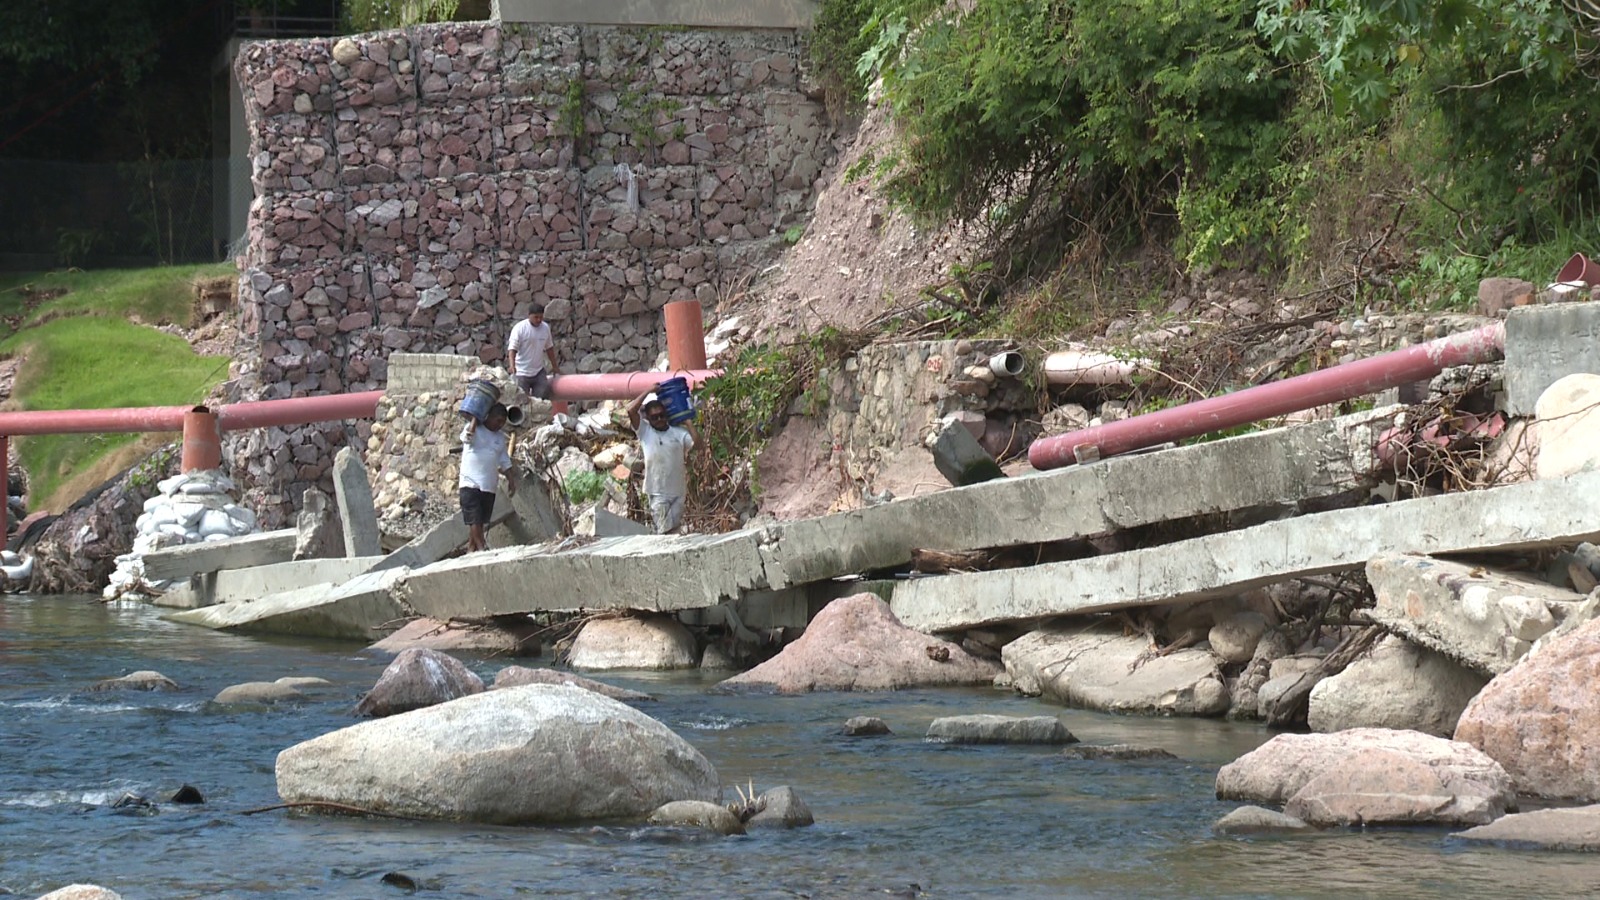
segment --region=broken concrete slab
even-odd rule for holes
[[[985,482],[1003,477],[1002,471],[992,456],[982,447],[964,422],[953,416],[943,420],[928,446],[937,469],[950,484],[959,487]]]
[[[524,472],[519,488],[515,494],[500,494],[496,506],[506,506],[512,515],[504,519],[501,526],[490,530],[487,536],[490,546],[495,548],[523,544],[534,544],[561,537],[565,523],[550,495],[549,489],[541,479]]]
[[[413,615],[394,598],[394,588],[410,573],[405,568],[359,575],[341,584],[324,584],[262,597],[253,601],[239,601],[176,613],[166,617],[172,621],[217,629],[251,633],[346,639],[370,642],[383,637],[387,630],[383,625]]]
[[[1366,571],[1377,601],[1369,616],[1387,630],[1457,661],[1481,673],[1495,675],[1506,671],[1528,652],[1534,641],[1552,630],[1583,602],[1584,596],[1524,575],[1501,572],[1474,565],[1420,556],[1382,553],[1367,562]]]
[[[1194,600],[1238,592],[1285,579],[1356,567],[1383,553],[1407,552],[1428,554],[1527,549],[1593,539],[1600,534],[1600,507],[1588,500],[1600,491],[1600,472],[1586,472],[1564,478],[1319,513],[1124,553],[1015,569],[940,576],[899,583],[890,605],[907,626],[931,632],[970,628],[1014,619],[1033,619]]]
[[[296,526],[298,535],[293,555],[295,560],[344,556],[342,535],[330,510],[327,496],[319,488],[307,488],[302,497],[302,507],[297,515]]]
[[[1374,482],[1377,464],[1373,449],[1381,432],[1392,425],[1397,410],[1391,408],[1141,455],[1125,457],[1018,478],[1001,479],[823,517],[776,525],[771,569],[784,579],[775,588],[903,565],[911,560],[913,549],[972,550],[1072,539],[1173,519],[1259,507],[1288,506],[1349,491]]]
[[[312,558],[237,569],[226,569],[193,577],[187,585],[169,591],[151,600],[154,605],[186,609],[198,608],[228,602],[252,600],[264,596],[321,584],[342,582],[370,569],[381,557],[350,558]]]
[[[335,457],[333,473],[337,505],[343,531],[345,555],[349,557],[382,555],[381,536],[370,481],[365,463],[353,449],[347,446],[339,450]]]
[[[1508,312],[1505,328],[1505,382],[1507,411],[1514,416],[1534,415],[1539,396],[1562,377],[1578,373],[1600,373],[1600,303],[1581,302],[1518,307]]]
[[[148,552],[141,557],[146,580],[179,580],[224,569],[246,568],[290,561],[293,555],[298,531],[294,529],[284,529],[222,540],[176,546]]]
[[[763,529],[747,529],[723,534],[620,537],[585,542],[570,538],[560,543],[489,550],[441,562],[411,573],[399,595],[420,614],[440,618],[522,612],[622,608],[650,611],[670,611],[708,607],[752,589],[765,587],[768,579],[760,548],[767,535]]]

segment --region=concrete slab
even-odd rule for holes
[[[759,546],[767,535],[761,529],[749,529],[717,535],[654,535],[579,541],[491,550],[443,561],[411,573],[397,595],[418,613],[440,619],[522,612],[620,608],[653,611],[671,611],[707,607],[738,596],[744,591],[766,587],[767,578]]]
[[[253,601],[239,601],[176,613],[166,617],[172,621],[216,629],[251,633],[375,641],[391,630],[395,621],[412,615],[394,598],[394,588],[410,573],[405,568],[360,575],[342,584],[323,584],[263,597]]]
[[[496,501],[496,507],[505,506],[513,514],[504,520],[501,527],[490,531],[487,536],[490,546],[495,548],[520,544],[535,544],[561,537],[564,522],[557,510],[548,488],[542,480],[524,473],[518,492],[508,496],[503,490]]]
[[[1518,307],[1509,311],[1506,321],[1505,348],[1505,382],[1507,412],[1519,416],[1533,415],[1537,401],[1544,390],[1561,378],[1574,373],[1600,373],[1600,303],[1583,302]]]
[[[377,556],[382,554],[381,538],[370,481],[365,463],[353,449],[345,446],[336,453],[333,471],[337,506],[343,531],[345,555],[349,557]]]
[[[154,605],[190,609],[231,602],[254,600],[264,596],[317,585],[343,582],[368,570],[384,557],[360,557],[356,558],[312,558],[238,569],[228,569],[193,577],[187,586],[169,591],[153,601]]]
[[[151,580],[179,580],[224,569],[245,568],[289,561],[293,555],[298,531],[292,528],[215,541],[172,547],[145,553],[142,558],[146,579]]]
[[[978,442],[966,424],[957,417],[946,417],[929,448],[938,471],[951,484],[958,487],[980,483],[1003,477],[1000,467],[993,458]]]
[[[1365,507],[1334,510],[1135,551],[1018,569],[941,576],[905,582],[897,587],[890,605],[905,625],[924,631],[953,630],[1012,620],[1087,613],[1200,599],[1234,593],[1280,580],[1359,566],[1379,554],[1402,552],[1429,554],[1491,550],[1518,550],[1593,539],[1600,534],[1600,507],[1589,501],[1600,488],[1600,473],[1586,472],[1568,477]]]
[[[912,549],[973,550],[1083,537],[1171,519],[1264,506],[1290,505],[1343,492],[1372,481],[1377,466],[1372,451],[1382,430],[1392,425],[1396,409],[1386,409],[1200,444],[938,492],[825,517],[779,524],[769,569],[782,577],[776,588],[902,565],[910,561]]]
[[[1367,562],[1366,571],[1378,602],[1368,615],[1388,630],[1484,674],[1497,675],[1509,669],[1530,650],[1534,642],[1567,618],[1585,599],[1584,595],[1561,589],[1537,579],[1462,563],[1419,556],[1384,554]]]

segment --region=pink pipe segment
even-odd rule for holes
[[[219,428],[224,431],[252,428],[306,424],[317,422],[367,418],[373,417],[378,401],[385,395],[382,390],[355,393],[335,394],[229,404],[218,409]]]
[[[1433,376],[1447,367],[1491,361],[1503,355],[1504,325],[1498,322],[1476,330],[1291,378],[1135,417],[1035,441],[1029,448],[1029,463],[1036,469],[1052,469],[1095,458],[1107,457],[1376,392]]]
[[[0,413],[0,433],[9,436],[78,433],[178,432],[182,430],[184,415],[196,408],[191,406],[120,408],[81,410],[55,410]]]
[[[695,369],[663,372],[643,372],[581,375],[575,374],[551,376],[551,399],[557,401],[598,400],[631,400],[663,381],[675,377],[684,377],[692,389],[721,374],[720,370]]]

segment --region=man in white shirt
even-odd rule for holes
[[[665,406],[659,399],[644,400],[652,391],[646,391],[630,403],[627,409],[629,419],[639,438],[645,466],[645,481],[644,488],[657,534],[673,533],[682,521],[687,490],[687,453],[696,444],[696,436],[690,424],[672,425],[669,421]],[[641,406],[643,410],[643,418],[647,425],[641,425]]]
[[[507,344],[508,364],[518,386],[532,397],[548,400],[550,391],[549,375],[557,366],[549,325],[543,321],[544,305],[535,302],[530,308],[527,318],[518,322],[511,332]]]
[[[468,552],[487,549],[486,528],[491,519],[499,477],[502,473],[507,477],[509,495],[515,495],[518,486],[517,477],[507,450],[508,438],[501,431],[507,419],[507,407],[497,402],[491,408],[480,427],[475,418],[465,425],[460,436],[463,445],[459,481],[459,497],[464,522],[469,528]]]

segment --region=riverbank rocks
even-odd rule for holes
[[[140,670],[118,678],[106,679],[95,683],[86,690],[96,692],[122,690],[163,691],[179,690],[178,684],[155,670]]]
[[[1148,640],[1105,630],[1048,628],[1032,632],[1004,646],[1001,657],[1017,691],[1026,694],[1043,696],[1073,706],[1117,712],[1205,716],[1225,714],[1231,701],[1214,655],[1204,650],[1180,650],[1165,656],[1155,656]]]
[[[354,712],[357,716],[383,717],[431,706],[484,691],[485,687],[481,679],[456,658],[428,649],[410,649],[401,652],[384,671],[374,686],[359,702]]]
[[[1213,832],[1220,835],[1234,835],[1289,834],[1316,831],[1313,826],[1302,820],[1286,814],[1257,806],[1243,806],[1230,812],[1213,825]]]
[[[1333,732],[1359,727],[1411,730],[1447,737],[1453,734],[1462,711],[1489,679],[1470,671],[1446,657],[1393,636],[1385,636],[1369,653],[1340,672],[1317,683],[1310,693],[1308,723],[1312,731]]]
[[[569,685],[591,691],[609,698],[625,702],[655,701],[655,697],[649,694],[607,684],[570,673],[544,668],[537,669],[519,666],[510,666],[497,673],[493,684],[494,690],[531,684]]]
[[[1465,707],[1454,737],[1478,748],[1510,771],[1519,791],[1545,797],[1593,802],[1600,799],[1600,657],[1600,621],[1596,619],[1555,640],[1492,681]]]
[[[1555,478],[1596,467],[1594,448],[1600,441],[1600,374],[1576,373],[1561,377],[1542,392],[1535,405],[1535,434],[1539,448],[1535,463],[1535,476],[1540,479]]]
[[[1212,652],[1226,663],[1242,663],[1250,661],[1254,657],[1256,648],[1269,626],[1266,616],[1252,610],[1245,610],[1231,615],[1216,624],[1209,630],[1208,639]]]
[[[1286,805],[1283,812],[1317,825],[1444,824],[1483,824],[1516,807],[1510,776],[1497,762],[1468,744],[1408,731],[1358,728],[1331,734],[1281,734],[1220,770],[1216,780],[1217,798]]]
[[[930,725],[926,737],[930,741],[958,744],[1066,744],[1078,741],[1060,720],[1052,716],[1019,717],[979,714],[936,718]]]
[[[221,705],[270,705],[287,702],[294,702],[306,699],[303,693],[291,686],[275,682],[247,682],[225,688],[214,697],[212,702]]]
[[[748,671],[721,682],[726,688],[770,688],[782,693],[802,693],[812,691],[880,691],[924,686],[989,684],[1000,669],[995,663],[972,656],[958,645],[922,634],[901,624],[884,601],[876,596],[864,593],[832,601],[819,612],[800,637],[773,658]]]
[[[330,801],[402,816],[507,825],[639,819],[674,799],[720,802],[720,782],[714,767],[699,752],[663,724],[619,702],[573,686],[529,685],[492,691],[339,730],[286,749],[276,759],[278,793],[285,802]]]
[[[501,616],[482,622],[467,624],[447,622],[425,617],[414,619],[386,637],[368,647],[368,651],[395,654],[411,648],[424,648],[442,652],[459,652],[517,656],[539,656],[541,649],[537,636],[540,627],[528,616]]]
[[[715,803],[697,800],[682,800],[667,803],[652,812],[647,820],[649,824],[673,827],[689,827],[698,828],[724,835],[746,834],[745,826],[735,814],[726,807]]]
[[[1571,615],[1582,601],[1584,596],[1517,573],[1500,572],[1480,566],[1422,556],[1394,554],[1375,557],[1367,562],[1366,573],[1377,600],[1370,617],[1385,629],[1491,676],[1506,671],[1528,652],[1533,643]]]
[[[671,670],[695,668],[698,664],[695,640],[686,628],[673,618],[664,616],[595,618],[584,624],[573,641],[567,661],[573,669],[594,671],[635,669],[642,670]]]
[[[1472,842],[1503,843],[1539,850],[1600,852],[1600,804],[1575,808],[1556,808],[1513,814],[1453,835],[1453,837]]]

